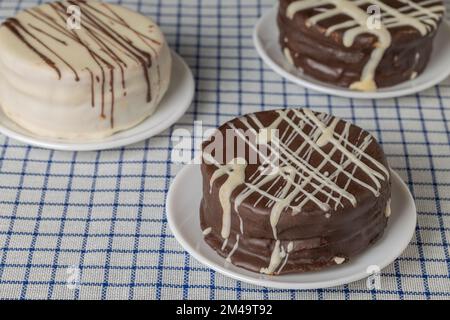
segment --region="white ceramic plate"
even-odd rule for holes
[[[151,137],[165,130],[179,120],[190,106],[195,92],[195,85],[192,73],[188,66],[178,54],[172,52],[173,58],[173,64],[171,82],[169,88],[155,113],[138,125],[130,129],[115,134],[109,137],[102,139],[83,142],[77,142],[60,139],[53,139],[40,137],[35,135],[20,127],[6,117],[0,107],[0,133],[12,138],[30,145],[50,149],[70,151],[83,151],[102,150],[116,148],[135,143]]]
[[[450,65],[449,61],[450,49],[450,25],[444,22],[441,26],[435,40],[432,56],[428,65],[424,72],[414,80],[408,81],[392,87],[379,89],[377,92],[360,92],[335,86],[313,79],[313,78],[303,74],[287,61],[280,48],[278,40],[279,34],[278,27],[276,22],[277,12],[277,7],[270,10],[261,17],[255,26],[253,37],[257,52],[266,64],[277,73],[288,80],[303,87],[315,90],[324,93],[332,95],[350,98],[371,99],[379,99],[399,97],[415,93],[429,88],[437,84],[447,78],[450,74]]]
[[[331,267],[322,271],[274,276],[265,275],[249,271],[232,265],[210,248],[203,239],[203,235],[200,226],[199,210],[202,193],[202,185],[200,165],[194,164],[188,164],[177,175],[170,188],[167,201],[167,216],[169,225],[175,237],[184,248],[196,259],[214,270],[234,279],[261,286],[285,289],[316,289],[341,285],[365,278],[369,275],[367,271],[367,267],[375,265],[382,269],[394,261],[407,247],[413,235],[416,224],[416,210],[413,198],[397,173],[393,172],[392,179],[392,213],[383,237],[363,253],[354,258],[348,263]]]

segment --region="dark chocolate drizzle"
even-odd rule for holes
[[[94,79],[94,75],[92,71],[88,68],[85,69],[89,72],[91,79],[91,105],[94,109],[95,105],[95,96]]]
[[[19,30],[19,29],[26,30],[17,19],[13,18],[9,18],[2,24],[5,26],[17,37],[31,50],[37,54],[45,63],[55,70],[58,76],[58,79],[61,79],[61,72],[59,68],[57,67],[55,62],[42,53],[31,44],[30,43]]]
[[[60,19],[57,19],[43,11],[40,7],[25,10],[25,12],[49,27],[59,35],[77,43],[87,51],[100,70],[100,76],[96,74],[89,68],[84,69],[90,74],[91,84],[91,105],[95,108],[95,80],[101,83],[101,118],[107,118],[105,111],[106,76],[109,69],[109,93],[111,94],[110,119],[111,128],[114,128],[114,111],[115,105],[114,72],[117,66],[120,73],[123,96],[127,95],[125,76],[125,70],[128,66],[120,56],[124,55],[141,65],[147,89],[146,102],[150,102],[152,98],[149,70],[153,66],[152,56],[157,54],[154,45],[161,45],[160,42],[134,29],[111,7],[102,3],[106,12],[100,10],[85,0],[69,0],[53,2],[48,4]],[[60,69],[55,60],[61,61],[74,73],[75,81],[80,81],[79,76],[75,68],[35,34],[39,33],[67,47],[68,42],[45,31],[29,23],[25,25],[16,18],[9,18],[3,24],[21,41],[57,73],[58,79],[62,77]],[[101,52],[114,62],[109,62],[102,57],[99,52],[94,51],[80,36],[76,30],[70,30],[66,28],[66,21],[68,17],[67,7],[74,4],[80,8],[82,15],[81,26],[89,38],[99,46]],[[118,33],[109,25],[99,18],[100,15],[114,23],[130,30],[148,47],[149,51],[143,50],[137,46],[128,38]],[[32,39],[40,44],[45,51],[30,43],[29,39]]]

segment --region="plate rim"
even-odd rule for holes
[[[174,108],[176,112],[170,113],[173,115],[165,121],[158,124],[150,131],[142,131],[130,136],[126,136],[105,142],[101,139],[93,141],[78,142],[62,139],[60,141],[49,141],[31,133],[27,134],[19,132],[5,126],[0,122],[0,133],[9,138],[31,146],[51,150],[77,152],[94,151],[111,150],[127,146],[150,138],[157,135],[163,131],[169,128],[177,122],[187,111],[190,107],[194,98],[196,88],[194,77],[192,71],[184,59],[178,53],[171,49],[174,64],[177,63],[186,72],[187,80],[183,83],[189,91],[189,99],[186,100],[186,104],[181,108]],[[119,133],[124,133],[144,123],[150,116],[134,127],[116,133],[111,136],[106,137],[108,139]]]
[[[283,277],[283,275],[277,276],[270,279],[256,279],[226,268],[217,264],[201,254],[185,240],[178,226],[174,221],[173,208],[175,200],[174,188],[181,183],[190,170],[197,170],[200,175],[200,164],[189,163],[183,166],[183,168],[178,172],[170,186],[166,203],[166,214],[169,227],[176,240],[183,248],[186,251],[200,263],[217,272],[232,279],[258,286],[280,289],[287,289],[302,290],[328,288],[351,283],[368,277],[368,273],[356,273],[346,277],[337,279],[303,283],[297,282],[285,282],[277,281],[277,277]],[[396,250],[396,253],[389,255],[389,257],[377,262],[377,266],[383,269],[395,261],[406,249],[409,245],[414,235],[417,223],[417,210],[413,196],[403,180],[397,172],[391,169],[393,179],[396,179],[401,189],[407,194],[409,203],[415,211],[409,214],[414,216],[408,218],[414,221],[414,227],[404,232],[409,232],[405,237],[409,239],[407,243],[402,245],[400,250]],[[365,252],[370,252],[374,247],[369,247]],[[350,266],[351,262],[339,267]],[[201,232],[199,225],[197,231]],[[197,168],[192,169],[195,165]],[[192,188],[187,189],[192,191]],[[221,259],[226,260],[219,256]]]
[[[355,99],[371,100],[375,99],[377,100],[397,98],[414,94],[425,90],[435,86],[446,79],[450,76],[450,67],[438,77],[433,78],[431,81],[420,83],[414,87],[406,88],[390,91],[362,92],[332,86],[324,82],[316,83],[311,82],[307,79],[302,78],[292,74],[273,60],[264,48],[263,42],[260,37],[260,31],[263,24],[271,15],[275,15],[277,10],[278,5],[276,5],[262,14],[254,26],[252,37],[255,48],[259,56],[269,68],[283,78],[301,87],[332,96]],[[443,19],[439,32],[447,32],[450,36],[450,23]],[[415,79],[420,79],[421,74]]]

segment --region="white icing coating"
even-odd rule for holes
[[[356,207],[356,197],[347,190],[352,182],[368,190],[377,198],[380,194],[381,182],[389,179],[389,170],[364,151],[374,142],[372,135],[363,136],[363,130],[356,141],[349,142],[351,124],[346,123],[339,125],[340,119],[323,114],[318,115],[307,109],[298,110],[289,109],[276,111],[278,116],[271,125],[264,126],[255,114],[238,120],[256,136],[264,129],[276,130],[280,131],[279,127],[282,121],[285,125],[279,137],[273,135],[267,146],[271,151],[270,155],[262,154],[257,147],[257,143],[246,135],[233,124],[228,124],[244,142],[261,157],[262,163],[251,177],[245,177],[246,161],[241,158],[235,158],[226,165],[220,165],[208,152],[203,154],[205,161],[217,167],[210,180],[211,187],[218,178],[227,174],[227,178],[218,191],[223,212],[222,235],[224,242],[222,247],[224,251],[230,233],[231,213],[231,195],[241,184],[243,188],[234,198],[234,210],[239,216],[239,207],[246,198],[255,193],[260,195],[254,206],[264,199],[270,209],[270,223],[272,228],[274,239],[278,240],[277,225],[282,213],[289,209],[294,215],[301,211],[306,204],[313,204],[325,212],[325,217],[330,218],[329,210],[344,206],[344,198]],[[280,265],[282,260],[292,249],[292,245],[282,249],[279,242],[274,247],[269,267],[261,269],[263,273],[274,273]],[[311,166],[309,160],[313,152],[318,154],[324,158],[316,167]],[[302,138],[303,143],[294,150],[289,145],[298,138]],[[357,169],[366,175],[367,183],[354,176]],[[344,185],[338,185],[338,179],[347,179]],[[263,174],[265,167],[271,169],[271,174]],[[331,166],[334,171],[324,171],[325,166]],[[312,128],[309,133],[305,133],[305,125]],[[338,160],[333,156],[337,151],[341,155]],[[272,192],[275,185],[279,185],[276,192]],[[324,147],[332,148],[325,153]],[[241,235],[243,233],[241,218]]]
[[[203,231],[203,235],[206,236],[211,233],[212,229],[213,228],[209,227],[204,230]]]
[[[349,16],[350,20],[331,26],[327,29],[325,34],[328,36],[335,31],[343,29],[349,29],[344,32],[343,39],[343,44],[348,47],[352,46],[356,37],[364,33],[369,33],[374,35],[379,39],[372,52],[369,60],[366,64],[362,72],[360,80],[350,85],[351,89],[363,91],[373,91],[377,89],[374,79],[376,70],[387,48],[390,47],[392,39],[389,30],[391,28],[403,26],[410,26],[416,29],[423,37],[437,28],[437,23],[441,18],[445,8],[440,1],[434,0],[427,0],[419,2],[415,2],[408,0],[398,0],[406,5],[398,9],[391,7],[379,0],[359,0],[355,1],[345,0],[300,0],[292,2],[287,8],[286,16],[292,20],[296,13],[305,10],[319,7],[327,5],[332,5],[336,8],[326,10],[309,18],[305,25],[311,26],[326,19],[342,14]],[[382,11],[380,28],[372,28],[368,22],[370,18],[369,14],[359,6],[366,4],[371,5],[376,5]]]
[[[149,18],[121,6],[88,0],[87,4],[77,3],[81,9],[81,29],[69,30],[66,26],[66,11],[55,4],[46,4],[20,12],[16,17],[23,29],[11,19],[0,27],[0,104],[6,115],[21,126],[39,136],[72,139],[97,139],[131,127],[153,114],[169,85],[171,70],[171,55],[170,50],[159,27]],[[151,67],[144,67],[149,72],[144,72],[143,60],[139,61],[140,55],[144,57],[144,52],[151,57]],[[11,29],[15,29],[29,45],[49,59],[52,63],[48,63],[16,35]],[[96,27],[89,17],[103,26],[107,26],[108,32]],[[57,3],[65,7],[71,5],[67,0]],[[149,91],[144,73],[148,73]],[[133,51],[132,45],[143,52]],[[90,53],[96,53],[97,62]],[[148,100],[148,91],[152,93]],[[116,34],[126,38],[121,39]]]
[[[334,257],[334,259],[335,263],[339,265],[345,262],[345,258],[341,257]]]

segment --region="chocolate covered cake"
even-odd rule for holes
[[[55,138],[76,139],[93,139],[106,137],[116,132],[133,127],[154,113],[169,86],[172,60],[170,50],[159,27],[149,18],[121,6],[94,1],[70,0],[49,3],[21,11],[16,17],[7,19],[0,25],[0,105],[7,117],[36,135]]]
[[[288,61],[300,69],[303,73],[321,81],[359,91],[374,91],[378,88],[392,86],[415,78],[423,72],[430,58],[434,38],[446,8],[440,0],[280,0],[278,19],[281,47]]]
[[[364,250],[382,236],[390,213],[390,171],[382,148],[368,132],[347,122],[326,114],[316,113],[306,109],[288,109],[250,114],[230,121],[220,127],[202,146],[203,153],[201,169],[203,181],[203,196],[200,210],[201,226],[206,242],[230,263],[247,269],[265,274],[279,274],[309,271],[344,263]]]

